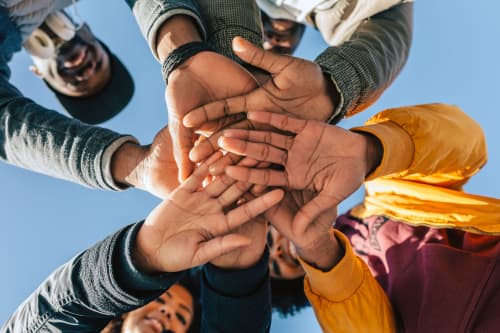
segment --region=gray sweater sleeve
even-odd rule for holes
[[[110,189],[120,189],[112,180],[109,168],[112,154],[118,147],[117,140],[136,140],[131,137],[124,136],[109,130],[93,126],[88,126],[74,119],[68,118],[56,112],[45,108],[25,97],[13,85],[9,83],[10,71],[8,64],[14,52],[20,49],[21,37],[14,23],[9,20],[7,11],[0,7],[0,77],[0,159],[11,164],[45,174],[79,183],[93,188]]]
[[[233,59],[238,60],[232,51],[231,44],[234,36],[241,36],[260,46],[262,42],[262,32],[260,20],[260,12],[254,0],[247,0],[232,1],[228,0],[162,0],[154,1],[144,0],[125,0],[133,11],[140,28],[149,45],[154,56],[158,59],[156,51],[156,38],[158,31],[166,20],[175,15],[186,15],[191,17],[197,25],[203,39],[207,41],[220,53]]]
[[[191,17],[197,25],[199,31],[204,40],[206,37],[206,32],[202,17],[197,1],[191,0],[158,0],[154,1],[146,0],[125,0],[133,12],[140,29],[143,35],[146,39],[154,56],[158,61],[158,56],[156,50],[156,39],[158,31],[166,20],[176,15],[185,15]]]
[[[137,231],[142,224],[138,223],[120,230],[77,256],[51,274],[29,298],[22,304],[0,330],[3,333],[50,332],[98,332],[112,319],[122,314],[144,305],[160,295],[173,284],[184,273],[167,273],[151,276],[141,273],[134,267],[130,255]]]
[[[321,66],[324,73],[330,77],[334,85],[340,93],[340,102],[329,122],[336,123],[346,116],[350,116],[365,109],[375,102],[401,71],[408,57],[412,38],[413,20],[413,3],[403,3],[376,15],[362,23],[349,40],[339,46],[333,46],[328,48],[318,56],[315,62]]]
[[[262,27],[259,7],[254,0],[240,0],[236,1],[226,0],[199,0],[202,16],[205,22],[207,34],[207,39],[218,52],[236,61],[241,63],[232,50],[232,39],[237,36],[241,36],[260,47],[262,46]]]

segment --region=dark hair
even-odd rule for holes
[[[183,278],[175,283],[178,284],[185,288],[190,292],[193,299],[194,315],[190,326],[187,332],[190,333],[199,333],[201,329],[201,307],[199,301],[198,302],[200,292],[199,279],[196,275],[190,274],[186,274]],[[111,320],[104,328],[100,333],[121,333],[123,323],[128,313],[122,315]]]
[[[306,297],[304,290],[304,277],[300,277],[292,280],[271,278],[271,297],[272,307],[274,311],[278,312],[281,317],[293,316],[300,311],[310,305],[310,304]]]

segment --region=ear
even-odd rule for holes
[[[35,65],[31,65],[30,67],[29,65],[29,70],[38,77],[38,78],[43,79],[43,76],[40,70]]]

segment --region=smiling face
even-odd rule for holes
[[[272,278],[283,279],[293,279],[306,275],[297,258],[295,247],[289,240],[281,235],[274,227],[270,226],[267,236],[267,243],[270,251],[269,266],[270,275]]]
[[[128,313],[123,322],[121,333],[160,333],[164,332],[173,333],[186,333],[192,323],[194,312],[194,308],[193,299],[190,292],[179,284],[175,284],[157,299],[142,307]]]
[[[47,29],[45,31],[50,34],[54,42],[58,46],[53,56],[47,59],[33,57],[34,65],[32,69],[36,74],[42,78],[54,89],[64,95],[75,97],[82,97],[91,96],[97,93],[109,82],[111,74],[109,56],[92,33],[88,25],[83,24],[81,28],[76,31],[75,37],[65,43]],[[40,28],[44,29],[44,25]]]

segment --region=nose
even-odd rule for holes
[[[173,316],[173,312],[172,309],[168,306],[166,305],[161,307],[160,312],[169,320],[171,320]]]

